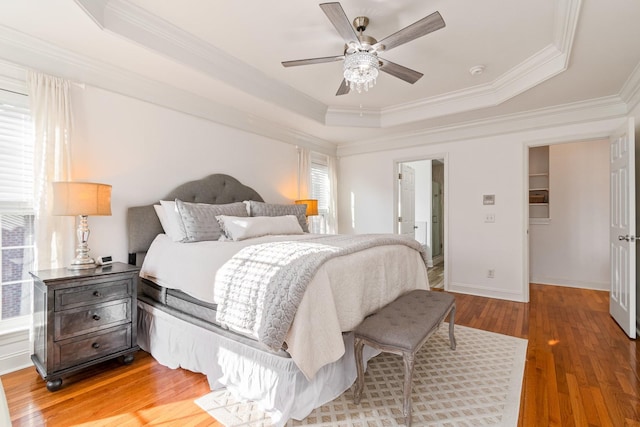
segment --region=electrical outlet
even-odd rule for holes
[[[484,222],[487,223],[494,223],[495,221],[495,213],[487,213],[486,215],[485,213],[485,218]]]
[[[490,278],[494,278],[495,276],[495,270],[493,269],[489,269],[487,272],[487,277]]]

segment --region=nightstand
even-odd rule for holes
[[[61,387],[63,376],[106,360],[122,356],[125,364],[132,364],[137,349],[136,322],[138,267],[122,263],[113,264],[86,270],[72,270],[65,268],[39,271],[30,273],[34,279],[34,353],[31,358],[38,372],[47,383],[47,390],[56,391]]]

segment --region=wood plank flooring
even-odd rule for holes
[[[608,292],[539,285],[531,285],[531,302],[527,304],[457,294],[457,324],[529,339],[520,413],[519,426],[640,426],[640,350],[636,341],[629,340],[608,314]],[[219,426],[192,401],[207,393],[209,386],[204,376],[180,369],[172,370],[159,365],[147,354],[141,351],[132,365],[124,366],[115,361],[107,362],[64,380],[62,390],[49,393],[33,367],[1,376],[14,426]]]

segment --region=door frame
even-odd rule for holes
[[[398,234],[399,230],[398,218],[399,190],[397,183],[399,167],[401,163],[435,160],[439,160],[443,162],[444,185],[442,190],[443,192],[444,201],[442,221],[444,221],[443,230],[443,244],[444,248],[443,253],[443,261],[444,265],[443,278],[443,286],[445,291],[449,289],[449,269],[450,265],[449,258],[449,214],[448,216],[450,195],[449,184],[449,154],[446,152],[425,155],[397,158],[393,160],[393,171],[391,175],[393,186],[393,230],[394,234]]]
[[[527,303],[530,302],[530,262],[529,251],[530,247],[529,238],[529,200],[528,196],[529,180],[529,148],[548,145],[548,146],[566,143],[585,142],[600,140],[608,140],[610,136],[627,118],[625,117],[619,119],[618,124],[610,129],[605,129],[600,131],[588,132],[570,135],[561,139],[557,138],[546,138],[527,141],[523,143],[523,179],[522,183],[523,187],[522,207],[523,211],[522,235],[524,236],[522,240],[523,244],[523,267],[522,288],[523,302]],[[552,219],[551,205],[549,208],[549,215]]]

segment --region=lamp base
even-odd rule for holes
[[[66,268],[71,270],[79,270],[95,268],[97,266],[93,258],[89,256],[88,240],[90,233],[88,226],[87,215],[79,215],[79,221],[77,231],[78,246],[76,250],[76,257],[71,261],[71,265]]]
[[[95,268],[97,267],[97,265],[94,260],[95,259],[90,258],[86,259],[81,259],[75,258],[77,259],[72,260],[71,264],[67,267],[67,269],[72,270],[81,270]]]

